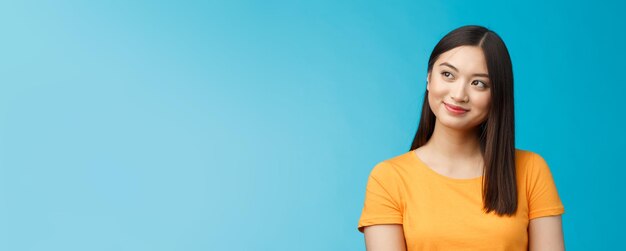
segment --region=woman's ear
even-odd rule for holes
[[[430,75],[430,73],[427,74],[427,80],[426,78],[427,82],[427,86],[426,87],[428,92],[429,90],[429,85],[430,81],[429,83]]]

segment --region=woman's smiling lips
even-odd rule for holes
[[[444,102],[443,102],[447,110],[453,113],[454,114],[459,114],[457,115],[463,114],[469,111],[469,109],[466,109],[461,107],[448,104]]]

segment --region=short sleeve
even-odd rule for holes
[[[564,207],[561,201],[551,172],[546,162],[539,154],[533,153],[531,157],[528,176],[529,181],[528,192],[529,220],[532,219],[545,216],[551,216],[564,214]]]
[[[393,171],[394,166],[386,162],[379,162],[372,170],[369,176],[366,188],[365,199],[361,215],[358,224],[358,230],[363,233],[363,227],[378,224],[402,224],[403,220],[402,213],[402,206],[400,195],[397,173]]]

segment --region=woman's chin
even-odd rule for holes
[[[456,118],[452,118],[454,119],[442,119],[438,120],[438,121],[440,125],[452,130],[461,131],[470,131],[475,129],[479,125],[474,125],[469,123],[466,121],[460,120]]]

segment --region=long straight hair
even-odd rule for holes
[[[443,37],[434,48],[429,59],[427,73],[431,72],[435,62],[441,54],[454,48],[465,45],[482,47],[486,61],[491,87],[491,103],[487,119],[479,125],[477,131],[480,143],[480,149],[484,157],[484,166],[482,184],[483,209],[487,213],[494,211],[499,215],[515,215],[518,203],[515,161],[513,78],[512,65],[509,53],[502,39],[494,32],[482,26],[470,25],[455,29]],[[425,91],[422,111],[417,132],[410,150],[416,149],[426,144],[433,134],[436,118],[429,105],[428,98],[428,90]]]

